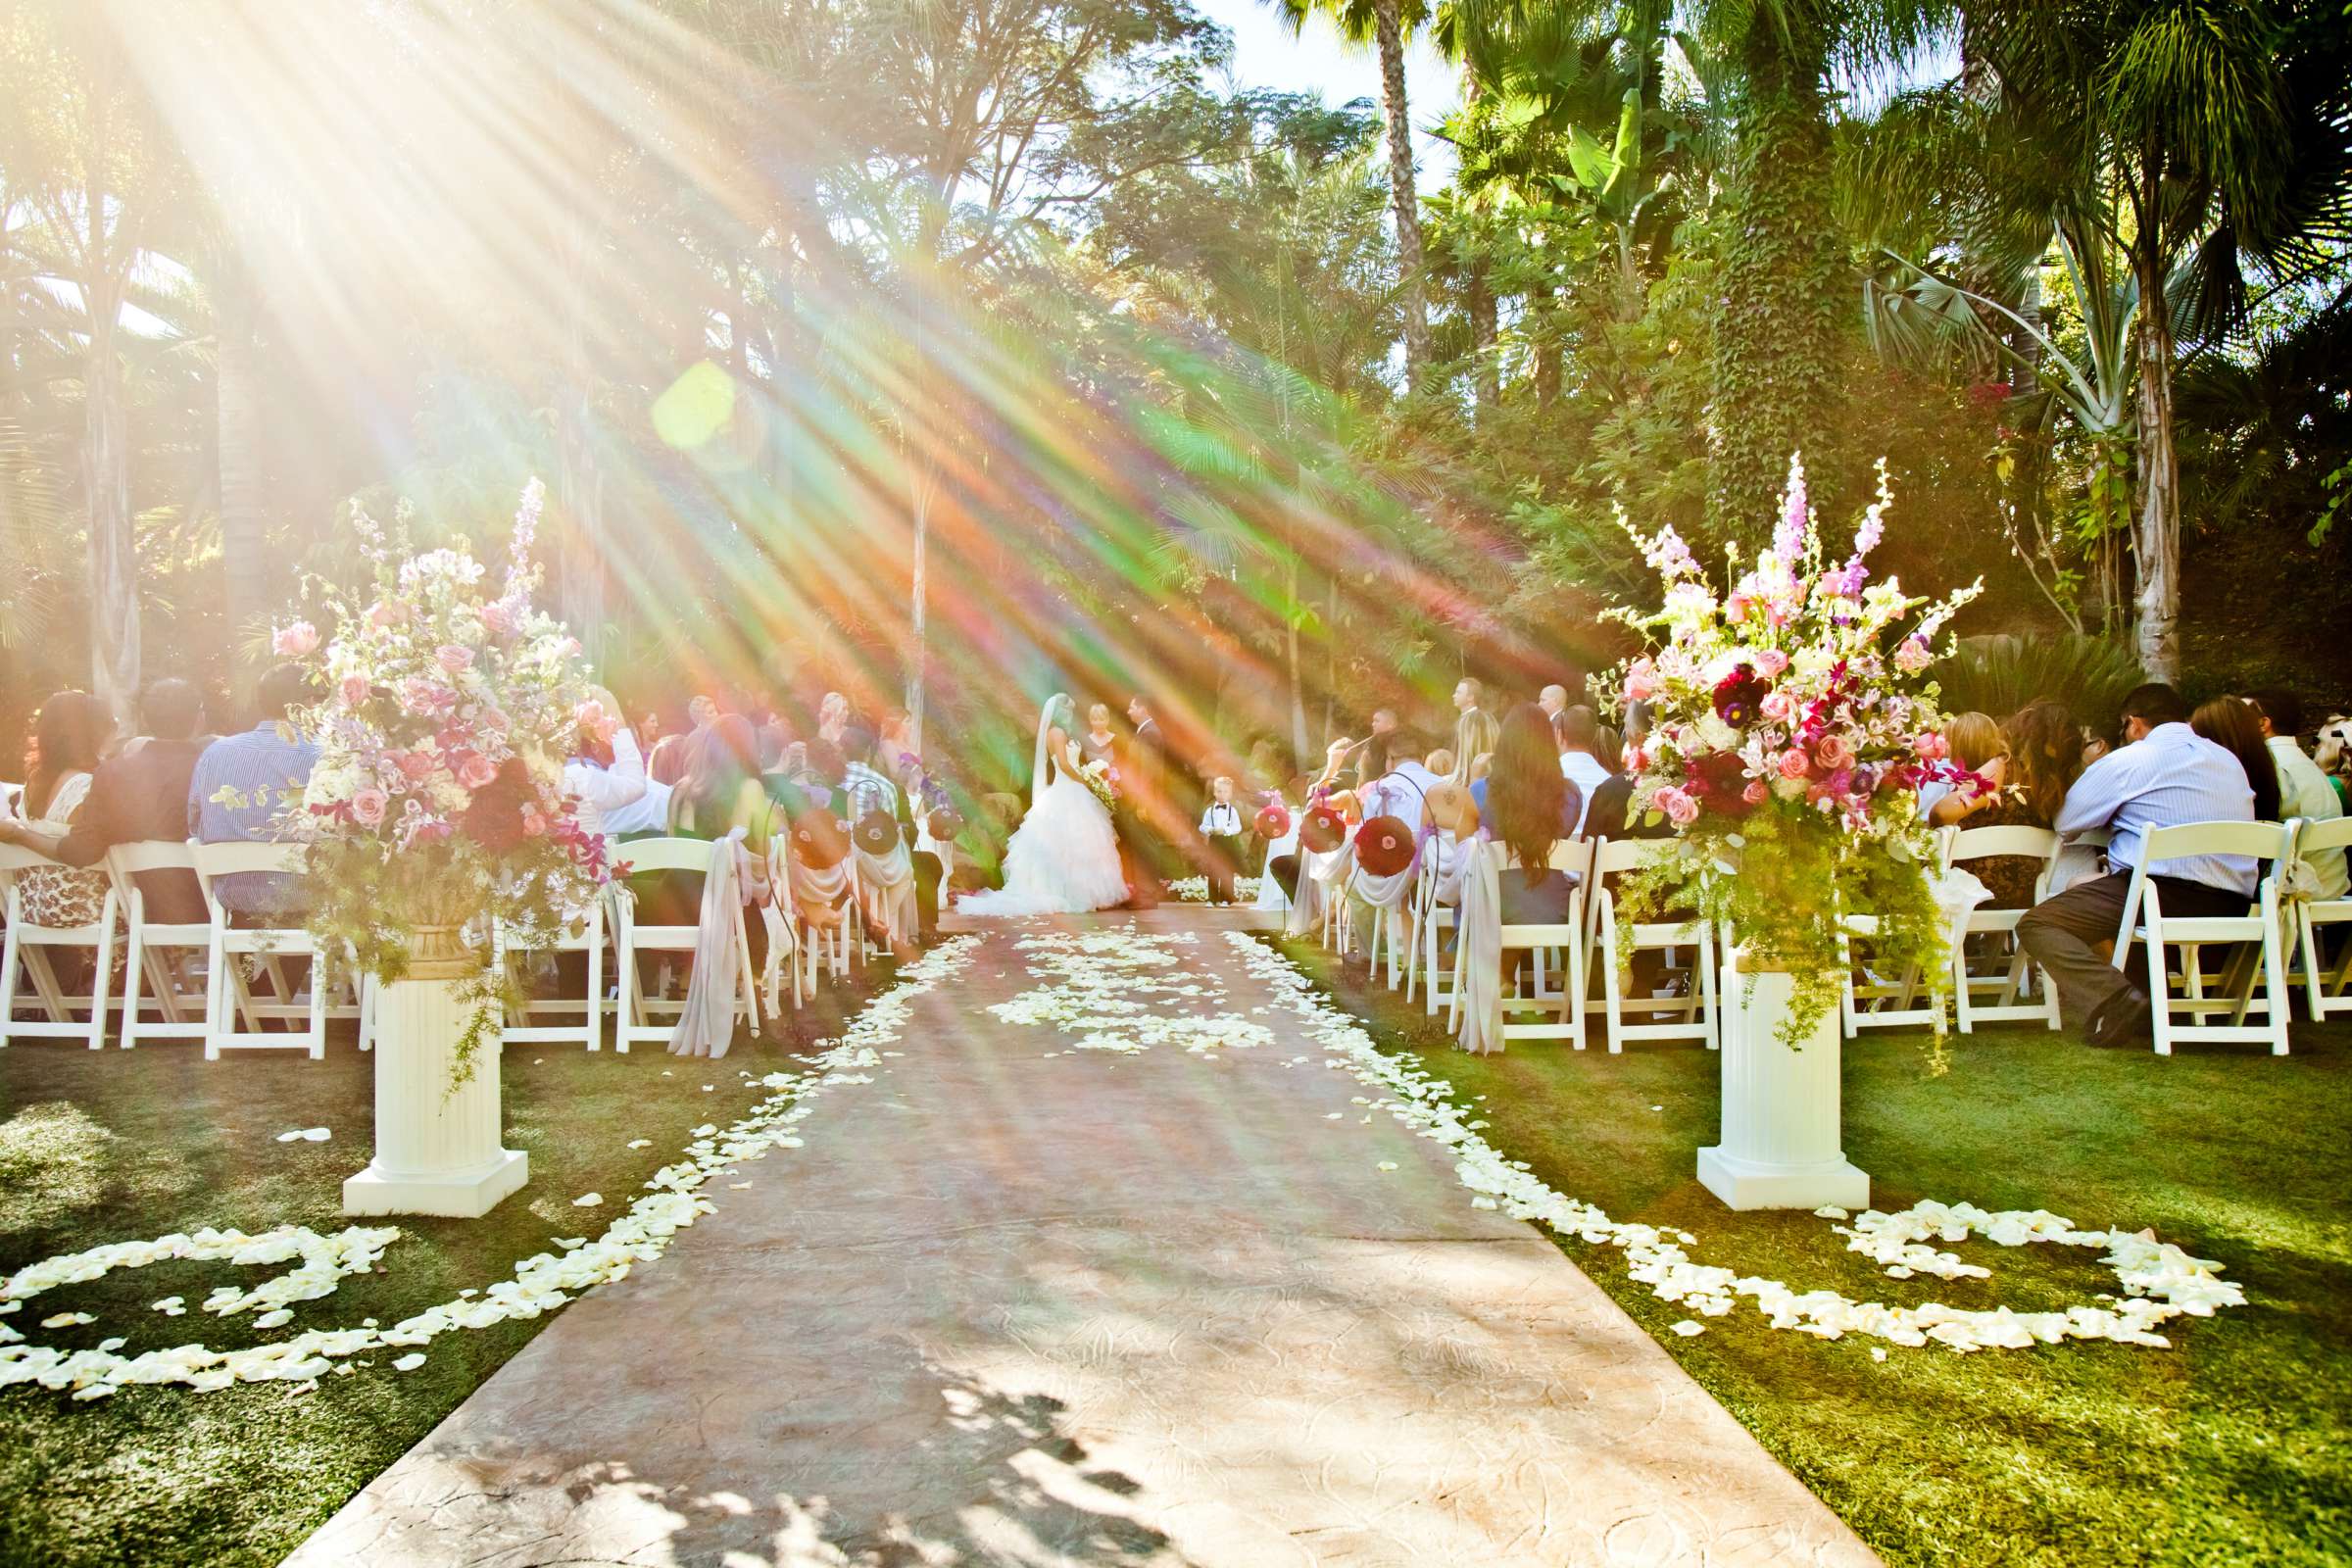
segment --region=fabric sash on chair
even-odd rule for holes
[[[829,929],[842,921],[841,905],[849,890],[851,865],[847,858],[831,867],[818,869],[794,857],[789,867],[793,894],[803,921]]]
[[[887,855],[877,856],[861,848],[855,850],[861,886],[866,892],[868,923],[894,941],[906,938],[915,929],[917,896],[910,855],[902,840]]]
[[[1457,961],[1458,1047],[1472,1054],[1500,1053],[1503,1045],[1503,1027],[1499,883],[1494,857],[1474,844],[1466,849],[1459,871],[1460,899],[1456,932]]]
[[[1352,866],[1352,843],[1347,843],[1321,854],[1300,850],[1297,891],[1286,925],[1286,934],[1295,937],[1313,935],[1321,930],[1330,902],[1344,884],[1346,875]]]
[[[740,827],[712,844],[698,918],[698,937],[692,959],[687,994],[667,1047],[671,1054],[722,1057],[731,1045],[742,983],[737,934],[741,913],[741,877],[738,864],[745,833]]]

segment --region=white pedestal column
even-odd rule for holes
[[[1740,973],[1740,953],[1734,952],[1725,963],[1720,994],[1723,1021],[1721,1055],[1722,1142],[1697,1152],[1697,1176],[1701,1183],[1732,1209],[1815,1208],[1832,1203],[1857,1210],[1869,1204],[1869,1177],[1845,1159],[1841,1147],[1839,1012],[1834,1004],[1794,1050],[1778,1038],[1794,989],[1794,977],[1785,972]]]
[[[452,1089],[452,1056],[466,1024],[467,1007],[455,996],[457,985],[479,966],[479,955],[466,955],[454,927],[418,931],[416,956],[406,979],[379,988],[375,1010],[375,1151],[370,1164],[343,1184],[343,1212],[353,1216],[406,1213],[470,1218],[484,1214],[527,1181],[527,1155],[502,1148],[501,1045],[495,1031],[479,1045],[468,1081]]]

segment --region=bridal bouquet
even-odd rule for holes
[[[1115,813],[1118,808],[1118,774],[1106,760],[1097,759],[1082,765],[1078,770],[1078,776],[1096,796],[1107,811]]]
[[[1905,594],[1894,579],[1871,582],[1864,560],[1880,542],[1890,498],[1882,462],[1879,488],[1842,562],[1828,556],[1806,494],[1801,464],[1794,459],[1774,540],[1744,571],[1733,553],[1730,591],[1719,596],[1671,526],[1648,538],[1626,525],[1666,586],[1657,613],[1616,612],[1650,638],[1651,649],[1608,677],[1619,699],[1648,705],[1653,728],[1625,758],[1635,808],[1677,829],[1682,853],[1629,877],[1620,895],[1640,921],[1697,916],[1731,923],[1752,968],[1786,968],[1797,977],[1786,1040],[1799,1039],[1837,999],[1843,962],[1838,914],[1877,916],[1873,964],[1943,974],[1944,918],[1929,887],[1933,838],[1917,794],[1927,782],[1974,779],[1950,762],[1936,685],[1926,677],[1951,616],[1979,591],[1975,585],[1937,603]]]
[[[331,594],[323,602],[334,628],[325,638],[307,620],[274,630],[273,652],[312,664],[325,695],[301,724],[321,748],[301,802],[289,814],[289,835],[306,839],[312,927],[328,953],[354,952],[361,965],[387,982],[405,973],[418,930],[463,925],[485,913],[508,927],[522,945],[544,945],[611,877],[604,838],[585,830],[563,787],[562,766],[583,741],[609,736],[619,719],[589,697],[578,643],[530,602],[542,574],[530,554],[544,490],[533,479],[515,515],[509,564],[494,595],[484,566],[461,550],[409,553],[405,505],[389,537],[355,502],[351,518],[375,572],[367,602]]]

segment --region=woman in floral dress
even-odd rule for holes
[[[52,694],[35,719],[35,753],[22,798],[23,814],[31,826],[47,835],[64,835],[86,800],[101,752],[114,727],[105,707],[89,694],[76,690]],[[109,881],[105,870],[39,867],[22,874],[18,883],[24,918],[32,925],[74,928],[99,920]]]
[[[1955,760],[1989,781],[1995,787],[1972,795],[1958,790],[1937,804],[1933,817],[1936,824],[1973,828],[2015,825],[2048,829],[2056,818],[2070,785],[2082,769],[2080,732],[2070,712],[2059,703],[2045,699],[2030,704],[2001,727],[1980,712],[1956,716],[1947,733]],[[1987,908],[2024,908],[2033,905],[2042,862],[2033,857],[1994,857],[1969,861],[1966,867],[1991,890]]]

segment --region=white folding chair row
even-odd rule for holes
[[[769,940],[763,976],[763,991],[769,1015],[780,1016],[784,972],[789,969],[791,1002],[796,1012],[813,995],[817,977],[815,946],[801,918],[794,888],[788,836],[780,833],[770,838],[768,856],[770,885],[773,890],[772,917],[768,921]]]
[[[684,1000],[647,994],[639,970],[639,956],[647,954],[691,956],[700,944],[700,922],[685,924],[646,924],[638,922],[636,898],[623,886],[615,892],[615,961],[618,986],[614,1038],[616,1051],[625,1053],[630,1044],[641,1041],[666,1041],[684,1004]],[[628,856],[634,873],[708,873],[714,845],[709,840],[680,838],[632,840]],[[729,912],[738,956],[738,977],[734,1004],[737,1014],[755,1031],[760,1023],[759,1004],[742,904],[736,902]],[[653,1016],[664,1010],[671,1015],[667,1023]]]
[[[120,1024],[122,1048],[133,1049],[141,1040],[174,1038],[202,1042],[210,1032],[209,972],[198,966],[197,955],[210,955],[211,920],[167,922],[149,919],[146,897],[138,879],[142,873],[183,873],[193,880],[195,873],[194,846],[184,841],[152,841],[117,845],[110,850],[107,860],[126,925],[126,950]]]
[[[608,922],[607,900],[600,895],[574,915],[551,942],[526,947],[519,931],[502,922],[493,931],[493,960],[520,990],[519,1000],[510,1006],[501,1030],[503,1043],[581,1044],[589,1053],[602,1050]],[[586,982],[581,996],[536,995],[514,972],[514,965],[526,962],[533,952],[555,955],[560,965],[563,954],[581,954]],[[615,1038],[615,1051],[626,1052],[627,1040]],[[533,1022],[538,1015],[551,1015],[563,1021]]]
[[[1445,857],[1463,853],[1447,834],[1428,844],[1420,859],[1411,906],[1411,924],[1407,956],[1406,1002],[1413,1000],[1417,986],[1424,995],[1425,1015],[1435,1016],[1441,1004],[1449,1000],[1452,970],[1443,954],[1445,936],[1455,929],[1456,906],[1441,898]]]

